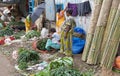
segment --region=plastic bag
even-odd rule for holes
[[[74,54],[78,54],[83,52],[84,47],[85,43],[85,39],[82,39],[78,37],[74,37],[73,35],[72,42],[72,53]],[[75,27],[74,30],[74,32],[81,34],[82,34],[86,35],[85,31],[81,28],[77,27]]]

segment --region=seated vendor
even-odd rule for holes
[[[53,49],[55,50],[59,50],[60,48],[60,37],[58,33],[57,34],[55,28],[51,28],[50,31],[50,35],[47,37],[50,39],[47,40],[46,47],[45,48],[49,51]]]

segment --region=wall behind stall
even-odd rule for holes
[[[90,25],[90,22],[91,14],[87,15],[89,16],[82,16],[84,17],[79,16],[75,17],[74,18],[76,22],[77,26],[82,28],[87,32],[88,29]],[[66,7],[68,3],[80,3],[85,1],[89,1],[87,0],[55,0],[55,4],[63,4],[64,8]],[[94,5],[94,0],[89,0],[90,2],[90,4],[93,11]]]
[[[46,18],[51,21],[55,21],[55,15],[56,17],[55,12],[55,4],[59,4],[63,4],[64,9],[67,5],[69,3],[67,2],[72,3],[80,3],[88,0],[46,0],[45,0],[46,6]],[[87,15],[89,16],[81,16],[83,17],[79,16],[75,17],[74,18],[76,22],[77,26],[82,28],[87,32],[88,29],[90,25],[90,22],[91,14]],[[94,0],[89,0],[90,2],[90,4],[93,11],[94,5]],[[55,1],[55,3],[53,2]]]
[[[46,19],[50,20],[51,21],[55,21],[55,7],[54,3],[55,5],[54,0],[45,0],[45,7],[46,15]]]

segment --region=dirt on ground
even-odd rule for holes
[[[16,72],[13,65],[11,65],[10,60],[9,62],[9,58],[8,60],[7,57],[0,52],[0,76],[20,76],[20,74]]]

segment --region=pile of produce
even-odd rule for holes
[[[61,67],[67,67],[67,68],[71,68],[73,64],[73,59],[71,57],[58,58],[58,59],[56,59],[50,62],[49,65],[47,66],[47,68],[39,72],[39,73],[36,74],[35,76],[52,76],[52,75],[49,74],[55,74],[51,72],[54,72],[54,70]],[[59,74],[57,76],[60,76]],[[54,76],[54,75],[53,76]]]
[[[21,36],[25,35],[25,31],[19,31],[21,32],[17,32],[12,35],[17,39],[20,39],[21,37]]]
[[[73,64],[73,59],[70,57],[62,57],[64,58],[59,58],[52,61],[51,61],[47,67],[48,68],[44,68],[46,69],[40,71],[40,72],[35,74],[34,76],[93,76],[93,72],[91,71],[84,72],[80,72],[77,70],[72,68]]]
[[[7,25],[12,26],[25,26],[24,22],[18,21],[19,22],[13,21],[12,21]]]
[[[61,67],[61,66],[66,67],[72,67],[73,65],[73,59],[70,57],[62,57],[64,58],[59,58],[52,61],[50,63],[48,67],[49,67],[49,70],[51,70]]]
[[[80,72],[77,70],[71,68],[65,67],[60,67],[58,68],[57,68],[53,70],[50,71],[50,76],[59,76],[57,75],[62,76],[81,76]]]
[[[37,44],[37,49],[42,50],[47,50],[45,48],[47,40],[47,38],[43,39],[38,40],[36,46]]]
[[[8,36],[13,35],[13,29],[8,26],[6,27],[5,28],[0,30],[0,37],[2,37],[6,35]]]
[[[9,26],[13,28],[15,30],[21,30],[19,31],[24,30],[25,30],[25,26],[24,22],[18,21],[12,21],[6,26]]]
[[[39,56],[37,52],[30,50],[24,49],[26,48],[22,48],[19,50],[18,57],[18,66],[21,70],[25,70],[28,66],[29,65],[33,65],[39,62]]]
[[[25,36],[28,40],[29,39],[35,37],[39,37],[40,35],[40,33],[34,30],[31,30],[27,32]]]

